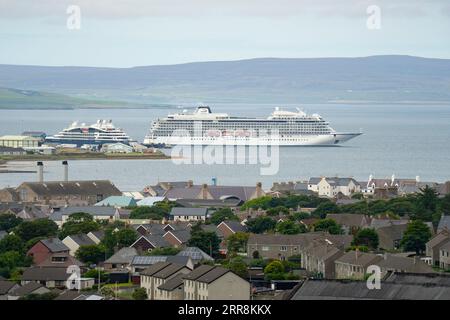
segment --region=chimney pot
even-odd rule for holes
[[[68,161],[63,161],[62,163],[64,170],[63,180],[64,182],[68,182]]]
[[[38,163],[37,161],[38,173],[38,182],[43,183],[44,178],[43,175],[43,162],[39,161]]]

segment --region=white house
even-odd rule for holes
[[[328,177],[324,177],[318,178],[319,177],[314,177],[309,179],[308,184],[308,190],[315,192],[320,196],[332,198],[336,197],[339,193],[345,196],[351,196],[352,194],[361,192],[361,188],[359,184],[355,179],[351,178]]]

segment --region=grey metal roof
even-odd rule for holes
[[[450,299],[450,287],[446,286],[432,286],[412,284],[402,284],[386,282],[382,282],[379,290],[369,290],[365,281],[315,280],[306,280],[294,290],[291,300],[446,300]]]
[[[210,261],[214,261],[214,259],[198,247],[188,247],[178,253],[177,255],[182,256],[189,256],[192,260],[199,261],[203,260]]]
[[[206,208],[191,208],[173,207],[170,213],[171,216],[206,216],[207,214],[208,209]]]
[[[47,239],[43,239],[39,241],[46,246],[50,251],[54,253],[67,251],[71,250],[58,238],[51,238]]]
[[[135,256],[137,256],[137,251],[135,248],[131,247],[124,247],[118,251],[108,259],[104,262],[106,263],[115,264],[130,264]]]

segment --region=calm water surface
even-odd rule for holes
[[[195,183],[210,183],[212,177],[216,177],[219,184],[253,185],[260,180],[265,187],[270,187],[274,181],[289,181],[303,179],[313,176],[328,175],[351,176],[361,180],[366,180],[370,174],[380,177],[390,176],[394,173],[398,177],[411,177],[420,176],[421,180],[445,181],[450,179],[450,106],[428,106],[352,105],[306,105],[302,108],[309,113],[319,113],[338,131],[358,131],[362,129],[365,134],[348,142],[341,147],[298,147],[280,148],[280,167],[277,175],[267,176],[260,176],[260,165],[176,165],[170,160],[104,160],[88,161],[82,160],[70,162],[70,179],[111,179],[121,190],[138,190],[147,185],[162,181],[193,179]],[[60,131],[74,121],[92,123],[99,119],[112,119],[116,126],[123,128],[133,138],[142,141],[149,128],[151,120],[164,116],[176,109],[163,109],[141,110],[132,109],[120,110],[105,109],[101,110],[44,110],[22,111],[0,110],[0,135],[9,134],[18,134],[26,130],[36,130],[43,131],[50,135]],[[267,117],[276,105],[218,104],[212,105],[213,111],[226,112],[232,115]],[[9,173],[0,175],[0,187],[15,186],[24,181],[34,181],[37,175],[30,173]],[[59,162],[45,162],[45,180],[59,180],[62,176],[62,169]],[[34,170],[34,163],[13,162],[8,164],[8,168]]]

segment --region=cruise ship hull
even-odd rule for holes
[[[110,140],[112,139],[104,140],[99,139],[97,140],[85,140],[73,139],[69,139],[54,137],[47,137],[45,140],[46,143],[51,144],[58,144],[75,145],[78,147],[80,147],[84,145],[96,145],[100,146],[105,144],[118,143],[129,144],[130,140]]]
[[[340,144],[360,135],[362,133],[330,133],[332,134],[318,135],[305,135],[301,136],[279,137],[266,138],[262,137],[252,138],[254,137],[178,137],[174,136],[170,137],[146,137],[144,141],[144,145],[149,146],[155,146],[159,147],[163,146],[186,145],[233,145],[256,146],[278,145],[279,146],[335,146]]]

